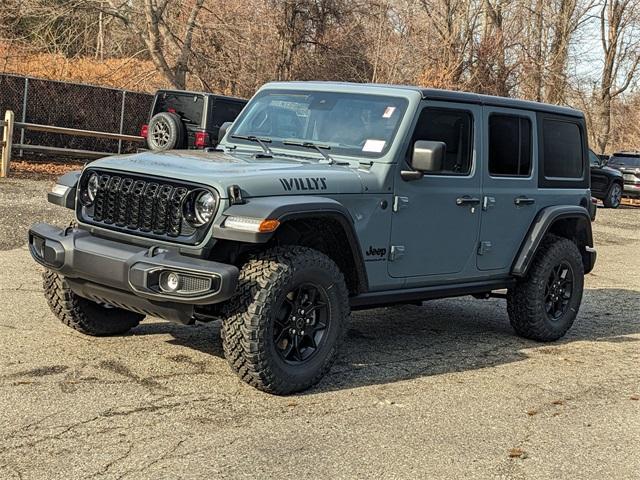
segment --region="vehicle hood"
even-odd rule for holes
[[[602,166],[598,167],[593,167],[593,170],[602,172],[603,173],[614,176],[622,176],[622,172],[618,169],[607,166]]]
[[[271,158],[259,158],[252,154],[218,152],[186,151],[144,152],[133,154],[108,157],[92,162],[89,167],[106,169],[167,178],[211,186],[225,199],[229,185],[238,185],[245,197],[280,195],[294,195],[359,193],[363,191],[363,184],[355,170],[348,166],[326,164],[312,158],[301,157],[275,156]]]

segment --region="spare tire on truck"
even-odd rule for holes
[[[150,121],[148,126],[147,143],[151,150],[161,151],[175,149],[183,148],[185,142],[186,134],[185,126],[179,116],[170,112],[160,112],[153,116]]]

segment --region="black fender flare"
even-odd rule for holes
[[[81,176],[81,170],[66,173],[57,179],[56,184],[68,187],[68,189],[63,195],[52,191],[47,193],[47,202],[70,209],[75,209],[75,202],[78,182]]]
[[[368,285],[363,253],[355,230],[353,218],[347,209],[339,202],[333,199],[325,197],[305,195],[292,195],[288,196],[279,196],[248,198],[244,203],[232,205],[226,209],[214,223],[213,228],[213,238],[239,242],[259,244],[268,242],[276,232],[261,233],[242,231],[224,227],[224,220],[230,216],[236,216],[260,219],[277,219],[281,224],[294,219],[316,217],[329,217],[337,221],[344,230],[355,263],[360,285]]]
[[[534,220],[521,246],[512,266],[511,273],[517,277],[524,277],[527,273],[533,259],[544,237],[550,230],[554,223],[560,220],[569,219],[576,219],[579,230],[576,234],[582,237],[585,249],[581,253],[585,267],[585,273],[589,273],[594,266],[596,253],[594,248],[590,215],[586,208],[581,206],[560,205],[543,208]]]

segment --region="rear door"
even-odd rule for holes
[[[484,137],[483,148],[485,161],[482,167],[482,182],[483,186],[481,228],[477,259],[478,270],[500,272],[509,271],[514,258],[539,208],[539,200],[537,182],[537,164],[536,119],[535,113],[511,109],[485,106],[483,110]]]

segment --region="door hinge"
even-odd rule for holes
[[[492,243],[489,241],[481,241],[478,250],[478,255],[483,255],[491,251],[492,247]]]
[[[406,208],[408,205],[409,201],[408,197],[402,196],[396,196],[394,197],[393,208],[393,212],[397,212],[401,209]]]
[[[401,245],[392,245],[390,249],[389,261],[394,261],[399,259],[404,256],[405,252],[405,246]]]
[[[494,207],[496,202],[496,201],[495,197],[485,196],[483,200],[483,204],[482,207],[484,211],[487,211],[490,207]]]

